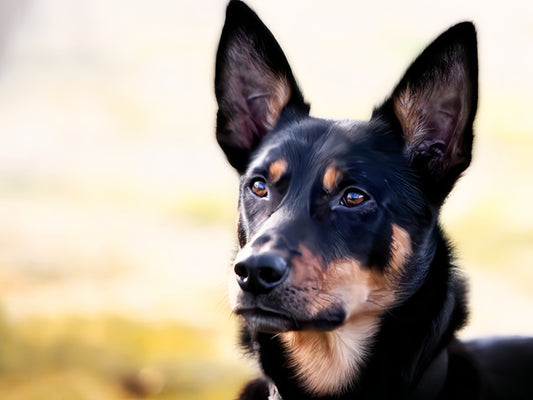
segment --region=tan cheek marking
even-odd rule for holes
[[[381,314],[382,310],[395,302],[395,292],[386,276],[381,272],[371,268],[363,268],[360,263],[354,260],[339,260],[329,264],[327,277],[324,283],[324,290],[339,299],[343,301],[347,315],[347,321],[360,318],[364,315],[376,317]]]
[[[307,281],[306,285],[313,284],[318,290],[314,293],[312,314],[323,310],[332,305],[342,306],[348,314],[347,319],[343,325],[331,332],[301,331],[281,333],[280,338],[289,353],[291,365],[295,368],[296,376],[307,391],[317,396],[336,395],[342,393],[353,379],[357,377],[366,357],[366,352],[379,326],[378,317],[382,308],[376,308],[366,301],[371,293],[378,284],[374,275],[368,270],[363,269],[360,264],[355,261],[342,260],[331,264],[324,268],[319,259],[302,246],[302,265],[293,272],[299,283]],[[306,262],[310,262],[304,270]]]
[[[283,174],[287,171],[288,165],[287,161],[284,159],[280,159],[271,163],[269,167],[269,180],[273,183],[275,183],[279,181]]]
[[[359,318],[363,315],[380,315],[383,309],[389,307],[398,300],[397,291],[397,282],[403,271],[404,262],[410,253],[410,242],[408,232],[397,226],[393,226],[393,253],[390,264],[390,269],[383,272],[373,268],[365,268],[355,260],[337,260],[325,266],[322,260],[301,244],[300,249],[301,256],[292,259],[292,274],[291,281],[292,285],[309,289],[308,295],[314,298],[307,305],[306,313],[313,315],[332,305],[342,304],[347,313],[347,320],[354,318]]]
[[[331,166],[327,168],[323,178],[323,186],[326,191],[331,192],[334,190],[342,177],[342,173],[338,168],[334,166]]]
[[[388,267],[383,272],[374,268],[366,268],[355,260],[337,260],[325,266],[322,260],[304,246],[300,246],[301,257],[293,258],[292,285],[314,289],[310,292],[315,294],[314,301],[310,302],[307,312],[313,314],[334,303],[342,302],[348,314],[347,319],[358,318],[362,315],[379,315],[383,309],[390,307],[399,299],[400,288],[398,286],[399,279],[403,275],[406,261],[412,252],[410,236],[404,229],[393,223],[392,230],[391,258]]]
[[[323,297],[323,285],[326,269],[321,258],[313,254],[306,246],[300,245],[299,250],[301,255],[292,259],[291,284],[296,287],[306,288],[306,296],[309,300],[306,305],[304,312],[308,315],[314,315],[331,305],[327,295]]]
[[[322,282],[324,275],[324,271],[325,269],[323,263],[320,258],[315,255],[304,245],[300,245],[299,248],[301,255],[292,259],[292,281],[294,285],[301,286],[305,285],[309,286],[311,281],[317,282],[313,287],[322,286]]]
[[[397,286],[398,278],[404,269],[404,263],[411,253],[411,242],[409,234],[402,228],[394,224],[393,229],[390,267],[383,272],[370,268],[365,268],[355,260],[338,260],[324,267],[320,259],[304,246],[300,246],[301,256],[293,260],[293,279],[296,285],[312,285],[316,288],[315,297],[324,301],[315,301],[315,309],[308,312],[317,312],[325,308],[323,302],[341,302],[348,314],[345,323],[340,327],[330,332],[306,331],[286,332],[278,335],[289,353],[291,362],[301,383],[306,390],[318,396],[335,395],[341,394],[350,382],[356,379],[367,355],[367,350],[379,328],[379,315],[398,300]]]

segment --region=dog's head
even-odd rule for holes
[[[469,22],[456,25],[436,39],[411,65],[388,99],[374,111],[370,121],[333,120],[313,118],[280,47],[270,32],[250,9],[241,2],[232,1],[229,5],[216,59],[217,139],[229,162],[240,174],[239,216],[239,249],[231,278],[230,303],[235,313],[243,316],[252,331],[274,333],[294,331],[330,331],[362,321],[371,321],[413,293],[426,276],[428,261],[433,256],[432,237],[436,228],[439,209],[457,179],[470,163],[473,134],[472,130],[477,104],[477,55],[475,29]]]

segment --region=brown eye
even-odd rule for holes
[[[363,203],[368,198],[366,194],[356,189],[352,188],[350,188],[344,193],[340,201],[340,204],[346,207],[354,207],[359,205]]]
[[[251,182],[250,189],[255,196],[262,198],[266,197],[268,193],[267,186],[266,182],[259,178]]]

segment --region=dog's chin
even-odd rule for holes
[[[327,310],[309,318],[298,318],[281,312],[254,307],[255,308],[236,308],[235,313],[243,318],[248,326],[252,331],[264,333],[275,334],[290,331],[317,330],[320,331],[329,331],[343,325],[346,315],[343,309]]]
[[[248,309],[238,309],[234,312],[243,318],[250,329],[256,332],[275,334],[288,331],[295,330],[298,328],[298,323],[286,315],[272,311],[268,311],[257,308],[250,308]]]

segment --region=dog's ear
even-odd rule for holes
[[[437,202],[442,202],[460,175],[470,164],[473,139],[473,124],[477,107],[478,85],[478,66],[476,33],[473,24],[465,22],[451,28],[440,36],[424,50],[408,69],[383,108],[388,109],[387,114],[392,114],[401,127],[410,164],[419,173],[428,197]]]
[[[231,1],[227,7],[226,18],[217,53],[215,77],[215,92],[218,105],[216,136],[219,144],[225,153],[231,165],[241,173],[245,170],[251,153],[260,141],[277,123],[283,111],[290,106],[297,111],[307,114],[309,110],[296,83],[287,60],[279,45],[271,33],[252,10],[240,1]]]

